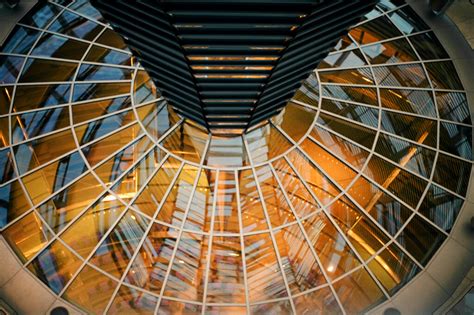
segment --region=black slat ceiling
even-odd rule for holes
[[[376,0],[250,0],[205,1],[155,0],[119,1],[91,0],[118,33],[122,35],[151,77],[162,94],[179,113],[215,132],[242,132],[280,112],[303,82],[325,57],[341,36],[347,33],[348,28],[374,7]]]

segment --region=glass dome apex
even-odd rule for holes
[[[29,271],[58,296],[88,313],[218,313],[361,313],[392,297],[424,268],[450,233],[465,198],[471,167],[471,120],[464,91],[450,59],[429,28],[404,3],[383,1],[344,37],[308,79],[282,113],[240,137],[214,136],[178,115],[163,99],[149,78],[121,40],[87,1],[55,1],[42,4],[16,26],[0,55],[0,218],[1,234]]]

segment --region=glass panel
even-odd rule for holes
[[[318,205],[301,181],[288,164],[284,159],[280,159],[272,163],[279,178],[283,188],[287,194],[289,199],[293,206],[295,212],[300,218],[305,216],[315,211],[318,207]]]
[[[182,158],[192,162],[199,163],[203,154],[205,154],[204,149],[208,138],[208,134],[202,130],[186,122],[175,129],[162,143],[163,146],[174,154]]]
[[[157,219],[161,221],[175,226],[180,227],[184,218],[184,214],[191,194],[198,171],[196,167],[186,164],[183,168],[179,175],[166,199],[158,213]]]
[[[147,155],[142,158],[140,162],[133,167],[129,169],[111,189],[124,201],[128,203],[130,199],[134,198],[143,185],[147,183],[147,182],[150,177],[155,171],[163,154],[158,148],[153,149]],[[106,183],[107,186],[113,183]]]
[[[140,194],[133,204],[133,206],[142,212],[152,217],[165,197],[165,194],[168,188],[171,184],[181,164],[180,162],[173,158],[169,158],[162,166],[160,169],[151,179],[144,190]],[[131,191],[124,186],[122,192],[126,193]]]
[[[329,288],[325,287],[316,291],[311,292],[307,294],[294,298],[295,309],[297,314],[332,314],[334,315],[339,314],[343,314],[333,294]]]
[[[18,256],[23,262],[25,262],[32,258],[53,236],[47,227],[43,223],[35,212],[31,212],[19,220],[2,232],[2,235]]]
[[[354,313],[364,313],[372,306],[382,302],[385,298],[382,292],[366,270],[362,268],[357,271],[349,275],[333,284],[335,290],[346,312],[350,314]]]
[[[437,140],[436,141],[437,125],[435,120],[406,115],[390,112],[382,111],[382,116],[381,123],[382,129],[393,134],[412,140],[419,144],[424,144],[435,148]]]
[[[339,116],[367,125],[371,127],[377,128],[378,124],[378,109],[357,105],[351,103],[347,103],[333,100],[323,99],[321,105],[321,109],[329,112],[335,115]]]
[[[332,51],[336,51],[349,49],[354,48],[357,46],[352,40],[349,36],[345,35],[339,39],[337,43],[332,50]]]
[[[342,86],[332,85],[322,85],[322,92],[323,96],[344,100],[355,102],[364,103],[371,105],[378,106],[378,103],[376,89],[374,88]]]
[[[89,164],[93,167],[108,157],[119,149],[133,141],[134,139],[139,138],[142,133],[142,130],[139,125],[136,123],[130,126],[103,138],[102,139],[82,148],[82,151],[87,160]]]
[[[95,170],[95,172],[106,185],[109,186],[116,180],[126,172],[132,165],[142,159],[144,153],[148,151],[153,144],[149,138],[145,136],[139,140],[129,145],[124,149],[118,152],[111,157],[104,163]],[[157,161],[162,160],[162,157],[158,155]],[[159,154],[160,151],[157,150]]]
[[[210,231],[210,226],[214,197],[216,178],[216,172],[204,169],[201,171],[197,186],[194,193],[184,227],[186,229],[202,231]]]
[[[151,79],[146,71],[142,70],[138,70],[135,75],[133,85],[134,83],[133,90],[133,96],[135,100],[136,105],[147,102],[160,97],[160,94],[157,89],[155,85]]]
[[[209,147],[206,158],[205,164],[209,166],[220,167],[234,167],[247,166],[249,163],[246,151],[244,145],[242,136],[234,137],[223,137],[212,135]]]
[[[409,34],[422,31],[428,29],[428,26],[424,22],[422,18],[420,18],[410,6],[404,6],[404,7],[394,12],[388,13],[392,22],[405,34]]]
[[[388,135],[380,134],[378,140],[375,150],[378,153],[383,155],[398,164],[427,178],[430,177],[434,162],[435,152],[431,150]]]
[[[89,45],[89,44],[84,42],[78,41],[68,38],[47,33],[45,33],[40,39],[31,53],[32,56],[51,57],[76,60],[81,60]]]
[[[303,222],[309,241],[318,255],[322,265],[325,269],[329,279],[334,279],[352,270],[360,265],[359,261],[352,250],[350,249],[342,235],[335,229],[333,225],[324,214],[319,213],[304,222]]]
[[[398,246],[393,243],[368,263],[368,267],[390,295],[394,295],[399,289],[407,283],[421,270]]]
[[[209,306],[205,308],[207,309],[205,314],[215,314],[230,315],[247,314],[247,311],[245,306]]]
[[[335,156],[328,152],[322,147],[312,141],[306,138],[301,145],[301,149],[309,155],[314,163],[319,166],[319,168],[323,170],[332,181],[338,183],[342,188],[346,188],[348,184],[350,184],[357,174],[356,172],[355,172]]]
[[[409,87],[430,88],[429,83],[425,75],[423,68],[418,64],[406,64],[404,65],[382,66],[373,68],[374,73],[376,80],[379,84],[383,86]]]
[[[416,214],[408,224],[397,237],[397,241],[419,262],[424,266],[425,266],[447,237],[434,227],[417,215]]]
[[[367,158],[368,158],[369,152],[362,148],[316,125],[313,129],[310,135],[314,139],[319,143],[323,145],[327,150],[338,156],[338,159],[343,160],[349,163],[354,167],[360,170],[363,166]]]
[[[371,64],[377,64],[394,63],[415,61],[418,60],[415,53],[406,39],[399,39],[391,41],[385,42],[363,47],[362,50],[368,58]]]
[[[465,126],[442,122],[440,124],[439,149],[452,154],[471,160],[472,158],[472,132],[473,130],[471,126]]]
[[[99,37],[96,42],[100,44],[101,44],[112,47],[122,49],[127,49],[127,45],[124,42],[121,36],[114,31],[110,29],[106,29]]]
[[[0,148],[6,147],[10,145],[9,126],[8,117],[3,117],[5,118],[0,118]]]
[[[215,236],[213,237],[207,288],[207,303],[245,303],[245,299],[244,276],[242,262],[242,251],[239,237],[225,237]]]
[[[425,116],[433,117],[437,117],[435,106],[433,100],[432,92],[428,91],[395,89],[390,89],[382,88],[380,91],[381,103],[383,107],[405,112],[409,113],[413,113]]]
[[[250,313],[253,314],[280,314],[284,315],[288,314],[292,314],[292,308],[290,303],[289,300],[284,300],[280,301],[271,303],[264,303],[250,306]]]
[[[73,275],[81,265],[82,261],[78,258],[60,242],[56,240],[46,249],[40,254],[28,265],[28,269],[34,274],[52,290],[58,295],[64,287],[71,279]]]
[[[149,105],[144,106],[137,109],[137,117],[142,123],[145,129],[154,140],[158,140],[173,126],[179,121],[180,117],[176,113],[171,106],[167,105],[166,101],[162,101],[160,102],[156,102]]]
[[[366,44],[380,41],[382,40],[400,36],[402,35],[400,32],[386,16],[383,16],[370,21],[350,30],[349,34],[360,44]]]
[[[466,94],[462,93],[454,92],[436,92],[436,99],[440,118],[450,120],[467,124],[471,124],[471,121],[469,109],[467,102]]]
[[[269,234],[258,234],[244,237],[245,247],[245,253],[247,272],[247,280],[250,302],[254,302],[287,296],[287,292],[278,263],[273,244]]]
[[[1,88],[0,89],[0,115],[5,115],[9,113],[10,111],[10,106],[13,90],[13,86],[5,86]],[[16,93],[18,93],[20,87],[18,86],[16,90]]]
[[[14,147],[15,156],[20,174],[23,174],[28,171],[36,168],[64,154],[73,150],[76,146],[74,139],[70,130],[66,130],[37,139],[31,141]]]
[[[15,83],[17,79],[20,69],[23,64],[24,58],[11,56],[0,55],[0,84]]]
[[[394,198],[384,192],[363,177],[360,177],[349,190],[348,193],[360,206],[366,210],[368,214],[374,218],[387,232],[393,236],[395,235],[408,219],[413,212]]]
[[[69,115],[69,109],[66,107],[62,107],[54,109],[38,111],[12,116],[11,120],[12,124],[12,142],[16,143],[51,132],[55,130],[64,128],[69,126],[70,122]]]
[[[117,285],[117,282],[88,266],[85,266],[64,293],[63,297],[70,302],[91,313],[99,314],[104,311]]]
[[[18,181],[13,181],[6,185],[0,187],[0,228],[2,228],[7,224],[19,216],[26,211],[31,207],[21,186]]]
[[[411,42],[420,56],[423,60],[442,59],[449,58],[449,56],[444,49],[436,37],[433,32],[428,32],[409,37],[410,42]]]
[[[89,83],[75,84],[73,97],[73,101],[77,101],[90,100],[98,98],[113,96],[121,95],[122,94],[126,94],[130,92],[130,82],[124,83]]]
[[[313,106],[317,108],[319,101],[319,83],[315,74],[313,72],[303,83],[299,89],[293,97],[293,99]]]
[[[314,120],[316,113],[316,111],[289,101],[281,112],[281,114],[273,118],[272,117],[272,122],[283,130],[285,134],[289,136],[293,141],[298,142],[307,132],[311,126]],[[294,124],[296,120],[298,123]]]
[[[241,211],[242,227],[244,233],[254,231],[264,230],[268,229],[266,218],[263,211],[263,207],[261,203],[262,202],[256,186],[256,182],[252,170],[245,170],[243,171],[239,171],[239,187]]]
[[[322,205],[326,205],[334,199],[340,192],[338,188],[325,176],[321,173],[319,169],[311,162],[298,150],[296,151],[292,151],[288,156],[288,158],[294,166],[299,177],[305,181],[318,199],[319,203]]]
[[[130,80],[132,73],[133,69],[114,67],[101,66],[86,64],[82,64],[79,70],[77,78],[78,81],[89,81],[106,80],[104,81],[111,80]]]
[[[90,102],[73,105],[72,109],[74,124],[76,124],[93,119],[95,119],[105,115],[125,109],[131,106],[131,97],[121,97],[117,98],[114,98],[101,101]]]
[[[13,112],[31,110],[44,107],[55,106],[61,104],[65,104],[69,102],[70,92],[70,84],[61,84],[59,85],[18,85],[15,94],[15,98],[13,108]]]
[[[38,9],[32,14],[28,14],[20,20],[21,23],[39,28],[43,28],[49,24],[56,16],[61,10],[58,6],[48,3],[43,6],[38,7]]]
[[[147,294],[127,286],[122,285],[116,295],[114,299],[108,312],[112,314],[146,314],[153,315],[158,301],[157,297]]]
[[[209,246],[209,241],[207,236],[184,232],[183,231],[170,272],[164,294],[166,296],[201,302],[203,298],[205,281],[205,277],[207,266],[207,258]]]
[[[251,157],[254,164],[262,163],[282,154],[293,146],[276,128],[274,128],[271,124],[267,124],[244,135],[248,145],[247,149]]]
[[[377,7],[386,12],[386,11],[390,11],[400,6],[405,4],[405,0],[380,0],[377,5]]]
[[[327,283],[314,256],[300,229],[299,225],[295,224],[275,232],[275,238],[277,246],[281,259],[282,264],[290,290],[291,290],[292,294],[297,294],[325,283]]]
[[[77,12],[82,14],[94,20],[102,21],[104,20],[100,13],[86,0],[76,0],[67,7]]]
[[[87,169],[83,160],[77,151],[34,172],[27,175],[22,180],[34,204],[37,204],[55,192],[67,185],[86,171]]]
[[[2,47],[2,51],[6,53],[27,54],[30,50],[40,33],[38,30],[36,30],[21,26],[16,26],[14,31],[10,34],[8,40],[4,43],[6,44]]]
[[[159,310],[161,314],[166,315],[185,315],[200,314],[201,312],[202,307],[199,305],[175,301],[164,299],[162,299],[160,305]]]
[[[345,120],[338,118],[322,113],[320,113],[317,122],[321,125],[332,131],[336,132],[343,136],[347,137],[352,140],[366,147],[367,148],[371,148],[375,139],[376,131],[372,129],[366,128],[360,125],[357,125]]]
[[[416,208],[420,198],[428,182],[416,176],[415,176],[376,156],[373,156],[369,162],[367,167],[364,173],[377,182],[381,186],[408,204],[413,208]]]
[[[379,227],[370,221],[363,211],[362,211],[351,201],[345,196],[344,196],[328,207],[328,211],[349,241],[353,246],[355,251],[357,251],[363,260],[366,260],[373,256],[377,251],[389,241],[389,239]]]
[[[99,33],[103,27],[95,23],[90,20],[80,16],[67,10],[65,10],[49,28],[49,30],[60,33],[87,40],[93,40]]]
[[[434,88],[447,89],[462,90],[463,88],[462,84],[457,74],[456,69],[451,61],[444,61],[442,62],[435,62],[425,63],[425,66],[429,75]]]
[[[216,207],[214,215],[214,233],[240,233],[239,222],[239,218],[237,206],[236,181],[234,172],[227,172],[221,171],[219,174],[217,188]]]
[[[440,153],[438,156],[437,164],[435,170],[433,178],[434,181],[442,186],[447,188],[454,192],[459,194],[465,197],[467,189],[471,171],[471,163],[460,160]]]
[[[28,83],[33,82],[51,82],[72,81],[76,71],[77,65],[76,63],[57,61],[59,60],[51,60],[35,59],[31,58],[26,61],[26,63],[19,81]],[[0,73],[1,75],[1,68]]]
[[[93,45],[90,49],[84,61],[96,62],[110,64],[120,65],[133,66],[132,62],[131,60],[132,56],[115,50],[109,49],[99,46]]]
[[[364,57],[358,48],[353,50],[345,51],[343,52],[330,54],[318,65],[318,69],[332,68],[347,67],[356,67],[363,66],[367,64]]]
[[[129,210],[113,229],[110,233],[97,249],[90,262],[100,268],[104,271],[120,279],[139,244],[147,228],[149,222],[143,217],[131,210]]]
[[[107,194],[96,202],[76,221],[61,235],[61,239],[77,253],[83,257],[86,258],[96,246],[105,234],[115,223],[125,210],[125,206],[121,203],[112,195]]]
[[[432,184],[429,188],[425,198],[419,208],[419,212],[442,229],[449,233],[451,230],[464,202],[461,198],[455,196],[441,188]]]
[[[47,201],[38,207],[38,211],[42,215],[44,219],[55,232],[59,232],[98,196],[101,192],[102,188],[92,175],[88,174]]]
[[[16,177],[16,173],[14,170],[14,166],[12,154],[10,150],[11,149],[2,149],[4,150],[0,150],[0,185],[1,185],[15,177]]]
[[[370,68],[366,67],[364,68],[360,68],[344,70],[333,70],[329,71],[319,72],[319,77],[322,82],[326,82],[348,84],[352,85],[357,84],[367,85],[367,84],[371,85],[374,83],[372,75]]]
[[[88,123],[75,128],[75,131],[80,145],[82,145],[98,139],[114,131],[131,123],[135,120],[135,116],[132,110],[114,115]]]
[[[255,169],[256,175],[266,207],[266,211],[268,215],[272,228],[275,228],[284,224],[295,221],[295,217],[285,197],[269,166],[266,165]]]
[[[126,277],[125,281],[132,284],[152,292],[159,294],[162,287],[164,278],[170,262],[171,256],[175,246],[178,233],[176,230],[159,224],[154,223],[141,248],[138,255],[133,262],[131,267]]]

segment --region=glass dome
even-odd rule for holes
[[[348,33],[299,89],[282,113],[244,133],[233,137],[213,135],[179,115],[168,105],[122,39],[111,29],[88,1],[51,1],[38,4],[32,12],[17,24],[0,53],[0,232],[26,268],[57,296],[90,313],[231,314],[249,313],[348,314],[364,312],[389,299],[422,271],[449,234],[464,202],[471,171],[472,147],[472,126],[465,92],[450,58],[433,33],[409,6],[399,1],[383,1]]]

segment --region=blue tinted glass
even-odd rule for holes
[[[12,34],[8,41],[3,48],[3,52],[22,54],[27,54],[31,48],[33,44],[40,34],[39,31],[20,26],[12,33]]]
[[[20,57],[6,56],[0,56],[0,83],[4,84],[5,83],[15,83],[21,67],[23,63],[24,58]]]
[[[61,10],[59,7],[48,3],[48,4],[40,7],[38,11],[33,14],[29,14],[20,21],[21,23],[37,27],[39,28],[43,28],[49,24],[56,16]]]
[[[96,121],[89,123],[83,135],[81,140],[81,144],[88,143],[109,133],[121,127],[130,121],[130,117],[131,111],[127,111],[122,113],[115,115]]]
[[[12,121],[12,142],[17,143],[27,139],[31,138],[69,126],[69,112],[68,107],[63,107],[49,110],[36,111],[15,116]]]
[[[81,156],[78,152],[76,152],[60,160],[57,168],[56,175],[54,181],[53,188],[52,186],[54,192],[60,189],[65,186],[84,172],[85,172],[87,168]]]
[[[32,55],[37,56],[41,56],[54,57],[68,59],[80,60],[84,54],[88,47],[88,44],[83,42],[78,41],[60,36],[48,34],[45,34],[40,40],[37,44],[35,48],[32,52]]]
[[[14,172],[14,167],[11,156],[11,153],[9,149],[2,149],[4,150],[0,150],[0,185],[12,179]]]
[[[126,69],[115,67],[111,67],[91,65],[81,65],[77,79],[82,81],[87,80],[127,80],[131,79],[131,75],[132,71],[131,69]]]
[[[67,103],[69,100],[70,88],[70,84],[64,84],[60,85],[50,85],[18,86],[15,94],[14,111],[18,112],[28,110],[44,107]]]
[[[65,34],[79,38],[90,40],[94,39],[98,35],[100,31],[103,27],[85,18],[73,13],[69,11],[64,11],[51,26],[49,30],[60,33]]]

